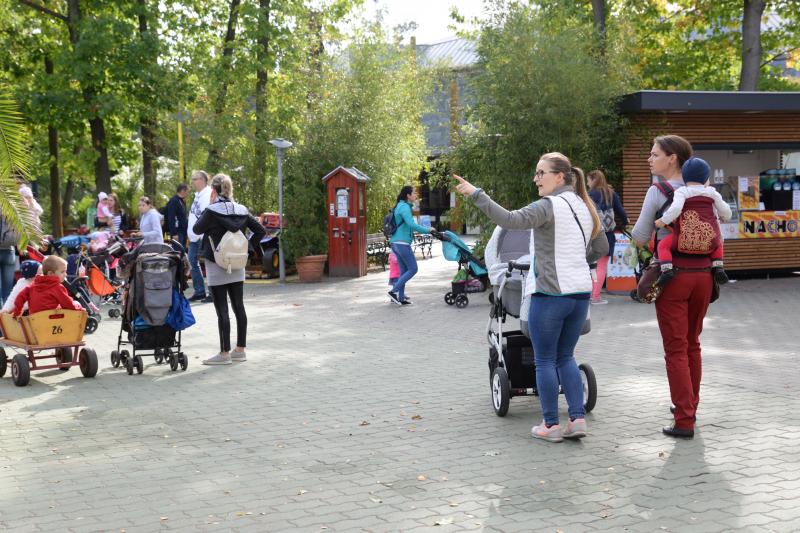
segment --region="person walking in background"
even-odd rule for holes
[[[0,303],[4,303],[8,299],[14,285],[14,278],[17,262],[16,247],[19,243],[20,239],[20,234],[9,222],[5,217],[0,216]]]
[[[205,283],[199,261],[202,244],[202,234],[197,234],[194,230],[195,225],[210,202],[211,189],[208,185],[209,177],[205,171],[197,170],[192,173],[191,184],[195,192],[194,198],[189,211],[187,236],[189,240],[188,258],[191,266],[191,275],[194,293],[189,300],[194,301],[211,302],[211,297],[206,294]]]
[[[433,232],[432,228],[418,225],[412,215],[412,207],[417,198],[417,194],[412,186],[403,187],[398,195],[396,205],[393,212],[396,224],[396,228],[390,239],[390,246],[397,259],[400,270],[400,276],[388,293],[393,303],[400,305],[410,305],[412,301],[405,296],[405,286],[409,280],[415,276],[418,271],[417,262],[412,247],[414,232],[429,234]]]
[[[589,189],[589,196],[594,202],[603,230],[607,237],[609,245],[609,253],[597,260],[596,277],[593,281],[592,295],[590,301],[593,305],[609,303],[599,296],[606,277],[610,256],[613,255],[616,241],[615,233],[616,225],[616,218],[621,219],[623,227],[627,226],[629,221],[619,196],[607,182],[605,175],[601,170],[593,170],[588,173],[587,178]]]
[[[139,225],[139,232],[144,239],[142,244],[163,243],[163,232],[161,224],[161,215],[157,210],[153,208],[151,199],[146,196],[142,196],[139,201],[138,206],[141,215]]]
[[[246,230],[252,231],[250,241],[258,244],[265,233],[265,229],[257,219],[251,215],[245,206],[235,203],[233,197],[233,185],[229,176],[217,173],[211,181],[211,203],[192,228],[195,233],[203,235],[203,250],[209,287],[218,319],[220,346],[219,353],[203,361],[204,365],[228,365],[232,362],[246,362],[246,346],[247,318],[243,300],[243,291],[245,275],[245,268],[225,268],[218,263],[225,260],[225,247],[223,239],[234,239]],[[236,320],[237,338],[235,350],[231,350],[228,299],[230,300]]]
[[[119,199],[116,194],[113,193],[108,195],[109,207],[112,214],[112,227],[115,234],[129,230],[130,226],[127,215],[121,206]]]
[[[185,200],[188,194],[188,187],[184,182],[177,186],[175,195],[169,201],[166,208],[166,229],[171,239],[176,240],[185,249],[186,245],[188,224],[188,219],[186,211]]]
[[[543,154],[537,164],[534,179],[540,199],[521,209],[509,212],[493,201],[485,192],[455,174],[458,192],[472,199],[477,207],[499,226],[506,229],[532,229],[533,233],[531,254],[534,260],[526,280],[525,295],[532,295],[527,318],[536,366],[536,381],[544,420],[531,430],[532,437],[550,442],[560,442],[565,438],[582,439],[587,433],[582,379],[573,355],[587,317],[592,286],[591,264],[608,253],[607,237],[603,233],[593,201],[589,198],[582,170],[573,166],[567,157],[558,152]],[[561,386],[568,404],[569,421],[564,428],[559,423],[558,399]]]

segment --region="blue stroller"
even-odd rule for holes
[[[469,304],[468,293],[485,292],[489,285],[488,273],[483,262],[473,254],[469,246],[450,230],[437,235],[442,241],[442,249],[444,257],[448,260],[458,262],[459,269],[451,284],[451,290],[445,294],[444,298],[447,305],[454,305],[458,308],[464,308]]]

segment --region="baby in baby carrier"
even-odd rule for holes
[[[712,273],[718,284],[728,283],[728,279],[723,266],[723,245],[718,220],[728,221],[732,214],[730,207],[723,199],[716,189],[707,185],[710,174],[710,166],[702,159],[693,156],[682,165],[682,175],[686,186],[675,190],[672,204],[656,222],[657,227],[662,228],[674,223],[672,233],[658,242],[657,247],[661,273],[656,283],[662,287],[671,281],[676,274],[672,263],[673,252],[684,254],[709,256],[712,261]]]

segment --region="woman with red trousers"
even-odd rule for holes
[[[712,295],[713,283],[711,271],[711,259],[707,256],[692,256],[675,254],[672,260],[677,272],[671,283],[665,286],[655,304],[658,324],[664,347],[666,368],[673,407],[674,423],[661,429],[664,434],[680,438],[692,438],[699,401],[702,370],[700,338],[704,320]],[[672,189],[685,186],[680,172],[683,163],[692,156],[692,148],[689,142],[677,135],[665,135],[656,138],[648,160],[652,175],[664,178]],[[640,215],[632,232],[633,240],[641,246],[648,243],[655,228],[655,222],[667,206],[668,198],[657,186],[651,186],[646,195]],[[656,234],[657,239],[665,237],[669,230],[660,228]]]

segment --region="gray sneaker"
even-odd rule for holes
[[[581,419],[570,420],[567,425],[566,430],[562,433],[562,437],[566,439],[579,439],[585,437],[587,432],[587,427],[585,419],[581,418]]]
[[[203,361],[202,364],[207,365],[231,365],[231,359],[230,355],[226,356],[222,355],[222,353],[218,353],[218,354],[210,358]]]
[[[245,362],[246,360],[246,352],[244,351],[240,351],[234,350],[230,352],[230,358],[232,362]]]

